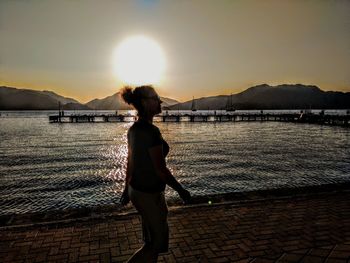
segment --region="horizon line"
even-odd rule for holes
[[[200,99],[205,98],[219,96],[225,96],[236,95],[254,87],[267,85],[268,86],[274,88],[284,85],[296,86],[300,85],[317,87],[319,89],[324,92],[334,92],[349,93],[350,91],[338,90],[327,90],[321,89],[318,85],[312,84],[305,84],[298,82],[300,83],[291,83],[273,84],[263,83],[251,86],[248,87],[235,93],[231,92],[229,92],[226,94],[220,94],[203,96],[199,96],[195,98],[197,96],[191,96],[196,99]],[[44,89],[39,89],[13,86],[9,86],[2,84],[1,83],[0,87],[15,88],[15,89],[24,90],[40,91],[42,92],[46,91],[55,93],[55,94],[63,97],[69,99],[73,99],[77,101],[81,104],[86,104],[96,99],[101,100],[119,93],[122,88],[119,88],[119,90],[110,95],[105,95],[100,97],[96,97],[88,100],[86,102],[82,102],[72,96],[69,96],[63,95],[54,90]],[[175,100],[181,103],[187,102],[193,100],[191,99],[190,99],[182,101],[176,98],[160,95],[162,97],[169,99]],[[135,88],[142,85],[138,85],[136,86],[132,86],[130,87]],[[155,87],[156,90],[158,88],[153,85],[149,85]]]

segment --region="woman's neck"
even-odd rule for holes
[[[153,122],[153,116],[139,116],[138,120],[144,121],[148,122],[152,124]]]

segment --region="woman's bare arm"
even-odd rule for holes
[[[166,164],[163,153],[163,149],[162,145],[158,145],[151,148],[149,150],[150,155],[157,174],[162,180],[164,182],[172,188],[179,193],[180,197],[186,202],[188,202],[190,198],[191,197],[189,192],[183,188],[181,184],[179,183],[166,166]]]
[[[128,147],[128,154],[126,172],[125,181],[124,190],[120,199],[120,203],[123,205],[125,205],[129,203],[130,199],[129,200],[128,190],[128,186],[131,179],[132,169],[133,169],[132,160],[131,155],[132,157],[131,149],[132,148]]]
[[[126,188],[129,183],[131,179],[131,176],[133,168],[132,160],[131,155],[132,157],[132,151],[130,146],[128,146],[128,151],[127,164],[126,171],[125,184]]]

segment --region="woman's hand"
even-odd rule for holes
[[[122,206],[126,206],[130,201],[130,199],[128,193],[128,188],[126,187],[123,192],[120,199],[120,203]]]
[[[182,200],[183,200],[184,204],[189,204],[191,201],[191,196],[190,192],[184,189],[181,189],[178,193]]]

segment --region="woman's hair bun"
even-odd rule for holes
[[[124,101],[128,104],[133,104],[135,95],[134,97],[133,89],[131,87],[128,86],[124,87],[121,91],[121,95]]]

